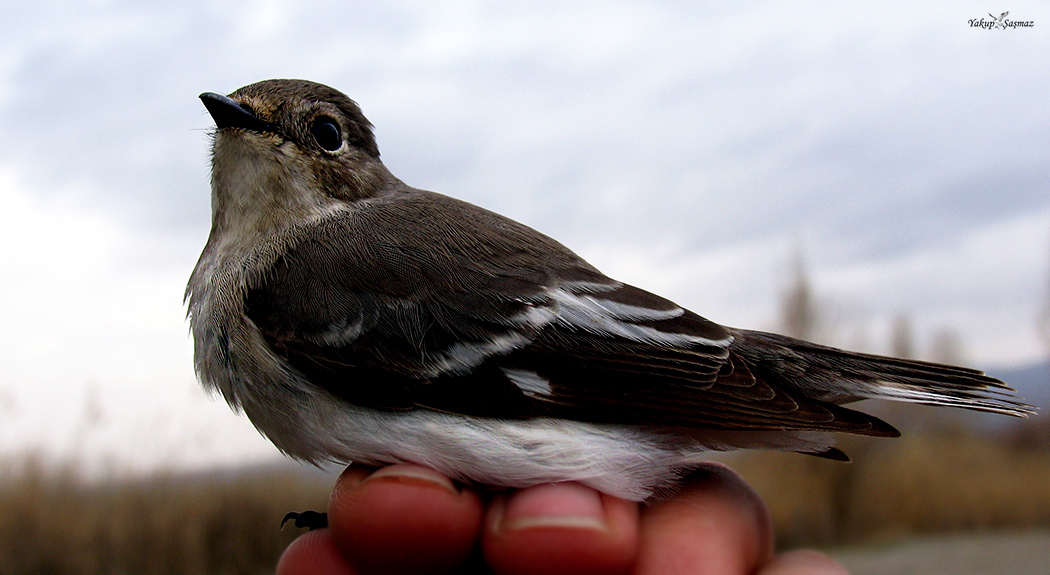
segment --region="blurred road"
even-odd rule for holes
[[[1043,575],[1050,573],[1050,530],[1018,532],[991,532],[983,534],[949,536],[914,539],[890,545],[857,549],[830,551],[831,555],[844,564],[853,575]]]

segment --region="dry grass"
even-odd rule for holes
[[[272,573],[279,554],[296,534],[294,529],[279,531],[278,522],[286,511],[325,507],[328,486],[285,471],[205,476],[159,476],[144,480],[95,483],[78,480],[73,473],[46,471],[36,464],[6,471],[0,493],[0,573],[140,574],[187,573],[247,574]]]
[[[287,468],[238,473],[190,476],[170,474],[139,480],[83,481],[70,472],[47,470],[38,464],[0,470],[0,573],[138,574],[161,573],[271,573],[280,553],[299,530],[278,530],[279,519],[289,510],[324,509],[332,478],[306,475]],[[844,446],[856,462],[846,465],[796,454],[758,453],[734,455],[728,462],[752,483],[769,504],[782,547],[838,545],[924,533],[964,530],[1050,526],[1050,428],[1037,417],[1011,433],[979,438],[955,425],[925,425],[897,440],[847,439]]]
[[[779,542],[786,547],[818,545],[838,545],[924,533],[1010,528],[1015,529],[1050,526],[1050,451],[1044,443],[1010,440],[1018,434],[1026,438],[1046,431],[1043,422],[1026,422],[1009,434],[982,437],[955,427],[918,431],[893,440],[847,439],[844,446],[855,462],[844,464],[793,454],[738,454],[727,461],[755,487],[770,506]]]

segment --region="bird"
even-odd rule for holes
[[[305,80],[264,80],[225,95],[208,91],[199,96],[214,122],[211,162],[211,230],[185,291],[197,377],[205,388],[219,393],[284,454],[307,463],[352,462],[369,465],[420,463],[468,485],[514,488],[572,480],[614,496],[641,502],[667,496],[715,450],[758,449],[793,451],[838,460],[849,458],[833,445],[836,432],[893,438],[900,432],[880,418],[843,406],[861,399],[882,399],[962,408],[1023,417],[1035,412],[1004,383],[973,369],[852,352],[771,333],[722,326],[657,295],[609,277],[557,241],[519,222],[449,196],[410,187],[392,174],[382,163],[372,126],[356,103],[335,88]]]

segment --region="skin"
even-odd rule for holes
[[[677,574],[843,575],[846,569],[825,555],[807,550],[774,555],[770,517],[762,500],[741,478],[724,466],[709,463],[692,474],[677,497],[648,507],[606,495],[575,483],[549,484],[515,491],[487,494],[458,486],[446,477],[421,466],[397,465],[376,470],[350,465],[337,482],[328,507],[330,527],[305,533],[288,547],[276,568],[279,575],[305,574],[438,573],[549,574]]]

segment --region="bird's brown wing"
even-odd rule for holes
[[[835,389],[834,370],[807,356],[807,351],[724,328],[655,295],[607,278],[560,244],[522,225],[457,200],[418,191],[397,201],[333,217],[307,232],[246,294],[246,311],[274,352],[316,385],[353,403],[388,409],[430,408],[469,415],[514,418],[545,415],[583,421],[734,430],[825,430],[893,436],[897,431],[878,419],[837,405],[849,392],[811,393],[807,365],[824,370],[820,383]]]

